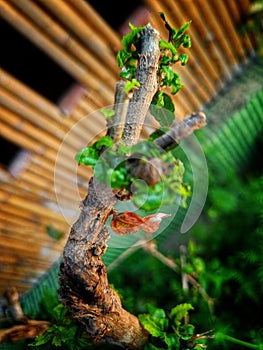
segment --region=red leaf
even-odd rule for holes
[[[156,214],[149,215],[145,217],[144,218],[145,222],[144,224],[140,226],[140,229],[147,233],[153,233],[158,230],[160,224],[163,218],[165,218],[171,216],[171,214],[160,213],[156,213]]]
[[[167,214],[162,213],[152,214],[145,217],[141,217],[133,212],[125,212],[117,214],[117,210],[113,210],[113,217],[111,223],[111,227],[114,232],[120,235],[124,235],[134,233],[140,230],[142,230],[147,233],[153,233],[158,230],[160,223],[163,218],[171,216]]]

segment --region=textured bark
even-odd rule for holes
[[[147,339],[147,333],[143,328],[136,317],[132,315],[122,308],[119,296],[109,286],[106,269],[102,257],[107,247],[106,242],[109,237],[108,229],[105,224],[117,199],[109,187],[98,183],[92,178],[89,184],[88,194],[83,202],[79,218],[73,225],[64,249],[63,260],[61,266],[59,299],[78,321],[85,325],[86,330],[94,344],[111,343],[126,349],[142,349]],[[141,53],[138,65],[137,78],[141,85],[139,89],[135,91],[129,103],[124,128],[123,140],[125,144],[130,145],[138,142],[143,122],[154,94],[157,88],[157,72],[159,56],[159,34],[148,24],[142,34]],[[114,138],[120,131],[113,130]]]
[[[176,124],[166,133],[158,138],[154,141],[158,146],[164,149],[168,149],[172,144],[173,146],[179,143],[179,141],[187,137],[194,132],[194,131],[203,127],[206,125],[206,117],[204,113],[202,112],[198,112],[192,114]]]
[[[158,63],[160,55],[159,45],[160,35],[156,30],[147,24],[146,28],[142,34],[141,52],[138,64],[138,68],[136,76],[136,80],[140,83],[139,89],[135,90],[128,106],[128,109],[126,121],[124,129],[124,135],[123,140],[125,144],[130,145],[135,144],[139,139],[145,116],[148,110],[153,97],[158,89],[157,75]]]

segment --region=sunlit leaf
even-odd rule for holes
[[[133,212],[124,212],[119,214],[115,211],[113,211],[113,217],[111,221],[111,227],[114,232],[120,235],[124,235],[134,233],[141,230],[147,233],[153,233],[158,230],[160,224],[163,218],[169,217],[171,215],[162,213],[152,214],[145,217],[142,217]]]

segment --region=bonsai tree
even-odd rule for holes
[[[179,46],[189,48],[191,44],[190,39],[186,32],[191,22],[188,22],[178,30],[169,25],[163,13],[160,13],[168,32],[168,40],[161,40],[160,35],[150,24],[136,28],[130,24],[131,31],[122,40],[123,48],[117,55],[118,63],[121,69],[120,79],[117,83],[113,109],[103,111],[107,119],[108,130],[106,134],[95,142],[77,153],[76,158],[78,162],[92,167],[94,173],[89,182],[88,193],[82,204],[79,217],[72,227],[64,250],[59,279],[60,284],[59,299],[74,318],[84,325],[87,333],[93,344],[112,344],[129,349],[142,349],[149,335],[148,331],[143,327],[138,318],[125,310],[116,291],[110,287],[103,258],[110,234],[106,223],[110,220],[111,231],[121,235],[132,234],[140,230],[149,235],[158,230],[161,220],[165,220],[171,213],[158,213],[160,203],[168,203],[174,200],[174,195],[179,198],[181,205],[185,205],[186,199],[190,194],[190,190],[183,180],[183,165],[179,159],[175,159],[170,150],[176,144],[195,130],[205,125],[205,117],[203,113],[194,113],[180,122],[174,123],[175,114],[172,99],[166,92],[170,90],[172,95],[178,92],[182,86],[179,76],[173,71],[173,65],[178,62],[183,65],[187,64],[188,56],[184,53],[179,54]],[[146,140],[141,141],[141,134],[146,116],[149,110],[161,126]],[[142,216],[129,211],[118,213],[116,203],[130,199],[148,215]],[[140,187],[142,181],[145,187]],[[148,195],[145,201],[145,191]]]

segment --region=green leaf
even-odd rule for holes
[[[97,161],[96,167],[95,165],[94,170],[94,175],[99,182],[110,185],[111,179],[112,174],[114,170],[111,168],[105,159],[101,158]]]
[[[146,212],[153,211],[159,209],[162,204],[164,204],[165,200],[165,195],[162,183],[158,183],[153,187],[148,186],[143,183],[139,182],[140,183],[136,183],[136,189],[133,195],[133,201],[137,207],[141,208],[143,210],[148,211]],[[170,197],[172,201],[173,200],[171,195]]]
[[[126,188],[124,189],[129,189],[131,184],[131,179],[127,168],[123,166],[113,170],[110,180],[110,186],[115,189],[121,189]]]
[[[165,335],[165,331],[168,329],[169,321],[164,310],[159,308],[157,308],[149,304],[148,303],[147,307],[149,314],[142,314],[138,316],[140,321],[143,325],[144,327],[152,336],[157,337],[162,337]]]
[[[66,308],[61,304],[58,304],[55,308],[54,306],[53,313],[53,317],[55,321],[56,319],[56,322],[64,322],[66,318],[68,312]]]
[[[140,321],[143,325],[144,327],[152,336],[157,337],[162,337],[164,334],[162,327],[158,324],[156,322],[153,318],[152,316],[146,314],[144,315],[139,315],[138,317]]]
[[[130,52],[131,50],[132,44],[136,45],[136,44],[139,40],[140,36],[140,32],[145,28],[143,27],[136,27],[131,24],[130,23],[131,32],[127,33],[122,39],[122,44],[123,48],[126,52]]]
[[[78,164],[81,164],[95,166],[99,158],[99,153],[103,147],[110,147],[113,145],[113,141],[110,136],[106,135],[98,140],[91,146],[84,148],[75,155],[75,160],[77,160]]]
[[[118,66],[121,68],[125,66],[126,62],[132,57],[132,54],[127,52],[123,50],[119,50],[116,57],[117,59]]]
[[[180,342],[178,336],[176,334],[172,334],[172,333],[170,334],[166,334],[164,337],[164,341],[167,345],[168,346],[168,350],[179,350],[180,348]]]
[[[36,336],[34,343],[30,343],[29,346],[36,347],[46,344],[53,338],[52,331],[49,327],[49,329],[41,335],[40,336]]]
[[[113,115],[114,117],[115,111],[113,109],[109,109],[108,111],[108,109],[104,109],[102,108],[101,110],[102,114],[106,117],[107,121],[109,118],[110,120]]]
[[[164,86],[170,86],[172,89],[172,94],[176,94],[183,86],[183,85],[181,82],[179,75],[172,70],[172,67],[168,66],[169,67],[164,66],[162,69],[164,77],[162,82]]]
[[[166,40],[160,40],[159,45],[160,49],[170,50],[173,57],[174,56],[177,54],[177,49],[173,44],[173,43],[165,41]]]
[[[190,48],[191,46],[191,40],[189,35],[185,35],[183,39],[183,47],[186,48]]]
[[[160,12],[160,16],[163,21],[164,21],[166,29],[169,31],[169,40],[174,36],[176,35],[176,29],[171,27],[171,26],[166,19],[165,14],[162,12]]]
[[[177,326],[181,325],[182,322],[184,317],[188,315],[189,310],[193,310],[194,309],[192,305],[187,303],[182,303],[184,304],[180,304],[175,307],[171,309],[169,316],[170,318],[174,323]]]
[[[158,319],[162,318],[166,318],[166,314],[164,310],[165,309],[157,308],[155,307],[150,304],[147,304],[147,309],[150,315],[154,317],[152,318]]]
[[[49,236],[54,239],[57,240],[61,239],[64,235],[64,233],[58,230],[52,226],[50,225],[49,224],[46,228],[46,230]]]
[[[113,141],[111,137],[106,135],[106,136],[103,137],[96,141],[91,147],[99,151],[104,147],[109,147],[113,146]]]
[[[190,324],[184,324],[179,327],[179,334],[180,338],[186,341],[192,339],[195,334],[195,329],[194,325]]]
[[[152,344],[148,342],[147,342],[144,347],[144,350],[159,350],[164,348],[157,347]]]
[[[181,54],[178,58],[179,61],[181,61],[181,63],[183,66],[187,64],[189,58],[187,54]]]
[[[127,82],[125,85],[125,88],[124,89],[126,93],[130,92],[132,90],[137,87],[140,87],[140,83],[134,78],[132,78],[132,80]]]
[[[179,28],[177,32],[175,37],[173,39],[175,40],[183,35],[187,30],[192,22],[191,20],[187,22]]]
[[[75,159],[78,163],[79,164],[89,165],[94,166],[96,163],[99,157],[99,155],[97,151],[92,146],[88,146],[80,151],[75,155]]]
[[[150,106],[150,111],[156,120],[160,123],[161,127],[171,127],[172,124],[175,118],[174,111],[174,105],[170,96],[161,91],[156,94],[156,97],[152,100],[152,104]]]

